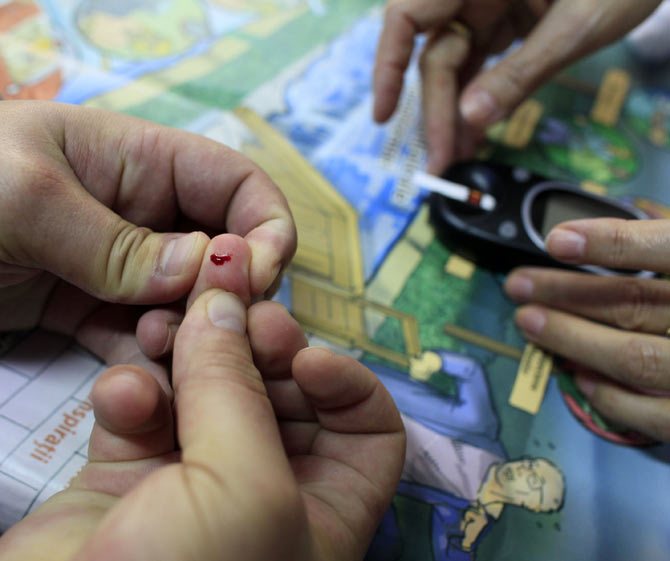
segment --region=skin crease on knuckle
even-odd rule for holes
[[[660,379],[664,374],[664,362],[658,348],[653,344],[647,341],[634,337],[628,337],[621,347],[620,361],[617,362],[615,366],[619,372],[620,378],[624,383],[635,386],[648,387],[652,388],[657,386]]]
[[[618,220],[614,223],[612,231],[609,236],[611,241],[603,247],[608,247],[612,259],[611,268],[621,268],[625,265],[628,252],[630,247],[636,247],[636,241],[631,234],[630,221],[622,220]]]
[[[139,253],[146,249],[144,245],[151,233],[148,228],[139,228],[125,221],[119,221],[119,228],[109,249],[105,269],[104,284],[106,295],[115,294],[118,301],[122,302],[131,297],[135,289],[134,275],[136,271],[129,265],[131,261],[138,259]]]
[[[119,152],[121,156],[115,190],[109,189],[110,204],[121,216],[130,217],[131,221],[159,229],[169,228],[173,223],[178,205],[174,175],[174,158],[170,148],[169,136],[160,128],[153,126],[144,126],[137,131],[126,133],[119,142]],[[170,165],[157,168],[146,163],[158,161],[170,162]],[[153,189],[145,189],[147,183],[151,183]]]
[[[648,295],[647,290],[640,280],[629,278],[621,278],[619,289],[622,294],[618,305],[613,306],[613,319],[616,326],[628,331],[637,331],[642,329],[647,320],[651,303],[648,299]]]

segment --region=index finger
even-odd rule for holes
[[[560,224],[551,230],[545,242],[547,249],[552,256],[564,262],[575,264],[591,264],[615,269],[648,270],[661,273],[670,273],[670,259],[667,255],[667,248],[670,243],[670,220],[664,219],[642,220],[628,220],[609,218],[600,218],[570,221]]]
[[[250,267],[251,295],[263,294],[294,255],[297,241],[295,227],[287,201],[277,186],[261,168],[241,153],[203,136],[130,117],[87,108],[70,108],[66,106],[56,110],[62,118],[50,121],[62,129],[62,146],[64,154],[81,182],[92,195],[133,223],[164,231],[175,227],[180,214],[205,228],[234,233],[246,238],[254,253]]]
[[[461,6],[461,0],[399,0],[390,2],[387,9],[383,28],[378,45],[373,76],[374,110],[374,119],[378,122],[385,122],[394,111],[402,88],[403,78],[412,54],[415,36],[432,28],[442,27],[457,13]]]

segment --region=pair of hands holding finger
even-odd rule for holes
[[[279,189],[260,168],[240,153],[204,137],[119,114],[55,103],[4,101],[0,105],[2,169],[0,173],[0,331],[40,326],[76,337],[85,346],[111,364],[128,350],[116,348],[126,329],[137,321],[137,311],[102,303],[163,305],[186,297],[193,287],[209,238],[201,231],[230,232],[243,236],[253,251],[249,271],[249,292],[253,298],[271,293],[296,247],[295,227],[287,204]],[[176,325],[149,322],[150,331],[176,331]]]
[[[516,320],[524,335],[530,340],[556,353],[567,357],[592,369],[597,375],[579,374],[576,379],[577,385],[595,408],[606,418],[661,441],[670,441],[670,340],[665,336],[670,324],[670,282],[660,278],[606,277],[552,269],[522,268],[512,272],[506,280],[505,289],[510,297],[525,304],[517,311]],[[670,220],[627,221],[616,219],[594,219],[566,222],[554,228],[545,241],[548,252],[559,260],[573,264],[591,264],[617,269],[646,270],[666,274],[670,273],[670,260],[666,254],[670,239]]]
[[[661,0],[620,0],[616,2],[597,0],[448,0],[390,0],[383,29],[379,42],[374,72],[374,118],[379,122],[385,122],[394,111],[402,88],[404,73],[409,63],[417,34],[427,35],[420,61],[424,118],[428,148],[428,171],[439,175],[453,161],[471,156],[487,127],[507,115],[539,85],[559,69],[621,37],[652,12]],[[481,69],[488,56],[503,51],[516,39],[526,37],[522,45],[491,68]]]
[[[101,375],[92,392],[96,421],[89,448],[90,462],[67,490],[57,494],[2,537],[0,551],[3,559],[37,559],[47,549],[51,560],[151,560],[288,559],[362,559],[377,524],[388,505],[400,475],[404,449],[402,421],[388,393],[373,374],[354,359],[309,347],[295,320],[276,302],[261,302],[248,307],[250,250],[244,239],[227,234],[213,239],[208,247],[185,315],[174,342],[172,377],[175,395],[174,416],[169,398],[149,372],[136,366],[116,366]],[[231,254],[233,259],[220,268],[209,261],[209,253]]]

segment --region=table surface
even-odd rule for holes
[[[502,295],[503,275],[462,260],[435,235],[424,198],[410,180],[425,158],[420,132],[419,89],[415,65],[408,74],[400,110],[387,126],[371,123],[371,72],[381,21],[381,3],[370,0],[143,1],[121,6],[100,0],[11,2],[0,5],[0,95],[6,98],[49,99],[118,111],[207,135],[243,151],[262,165],[285,192],[299,228],[299,249],[277,297],[293,311],[313,340],[362,359],[388,386],[412,428],[406,473],[371,559],[470,559],[473,554],[461,550],[458,525],[492,463],[531,476],[542,458],[558,469],[565,483],[557,507],[540,513],[511,503],[490,521],[474,547],[477,559],[668,559],[670,548],[670,445],[639,445],[631,435],[597,417],[576,389],[566,362],[557,356],[540,410],[535,416],[508,404],[525,344],[513,323],[514,305]],[[543,111],[527,144],[521,149],[506,142],[507,122],[493,128],[481,156],[563,180],[631,202],[656,217],[670,217],[670,192],[664,186],[670,176],[670,65],[650,67],[639,62],[624,43],[616,44],[562,72],[533,95]],[[93,358],[46,333],[0,338],[0,487],[18,506],[0,508],[0,526],[32,508],[61,487],[82,464],[86,441],[67,443],[51,466],[30,464],[31,440],[40,439],[65,412],[86,402],[86,391],[101,369]],[[603,82],[614,68],[631,80],[618,120],[605,126],[590,116]],[[421,378],[415,363],[428,350],[441,358],[441,369]],[[435,480],[426,458],[445,468],[447,476]],[[39,403],[26,417],[25,402]],[[49,356],[34,358],[39,347]]]

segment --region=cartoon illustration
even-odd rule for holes
[[[311,3],[307,0],[247,0],[243,1],[239,0],[209,0],[214,4],[222,7],[228,10],[235,11],[243,11],[247,12],[251,11],[267,15],[281,12],[282,10],[304,7]]]
[[[184,52],[210,35],[207,19],[202,6],[198,0],[124,1],[111,3],[104,0],[83,0],[76,13],[76,22],[79,29],[89,42],[105,54],[132,60],[145,60],[177,55]]]
[[[368,561],[399,561],[412,558],[430,558],[436,560],[473,559],[480,540],[485,536],[493,521],[499,519],[506,505],[521,507],[537,513],[554,512],[562,507],[565,485],[563,474],[551,461],[543,458],[525,458],[509,461],[498,437],[499,423],[492,406],[485,374],[480,365],[468,356],[442,350],[425,352],[420,358],[411,361],[411,378],[389,368],[374,364],[369,365],[391,393],[403,415],[408,441],[402,480],[392,507],[386,514],[367,557]],[[456,387],[456,395],[448,395],[419,380],[427,380],[437,375],[454,377]],[[411,526],[412,548],[402,546]],[[414,557],[418,546],[427,557]],[[416,545],[417,536],[422,536],[423,545]],[[422,520],[424,528],[417,528],[417,520]]]
[[[634,154],[632,142],[623,132],[613,128],[605,127],[582,116],[578,115],[570,122],[563,122],[568,138],[567,142],[561,143],[554,143],[548,142],[542,145],[542,149],[551,162],[569,171],[572,175],[603,183],[610,183],[616,180],[625,180],[637,170],[638,161]]]
[[[4,2],[0,6],[0,99],[53,99],[62,86],[61,62],[58,42],[54,39],[49,22],[36,3],[30,0]]]
[[[659,148],[670,148],[670,93],[662,91],[654,91],[650,92],[641,88],[633,88],[625,108],[625,118],[635,132],[648,139],[651,143]]]
[[[435,231],[424,195],[411,180],[424,161],[419,68],[412,64],[395,117],[383,127],[371,124],[371,81],[385,4],[380,0],[333,2],[315,0],[0,0],[0,98],[47,99],[118,111],[208,136],[242,151],[266,171],[285,194],[297,223],[299,245],[279,294],[315,344],[329,344],[362,360],[383,379],[402,411],[409,438],[407,461],[400,485],[367,558],[371,561],[587,559],[667,561],[670,544],[666,521],[670,519],[670,446],[661,444],[633,450],[630,445],[646,444],[600,416],[573,383],[573,368],[557,356],[540,411],[533,416],[508,404],[525,343],[513,320],[516,305],[504,296],[502,276],[472,262],[468,273],[454,267],[456,255]],[[666,70],[636,72],[632,57],[613,44],[602,59],[594,56],[557,75],[532,95],[543,108],[524,147],[506,144],[507,121],[491,128],[489,145],[478,155],[630,201],[655,217],[670,218],[665,183],[670,145],[670,82]],[[15,508],[18,517],[64,486],[85,461],[83,449],[63,461],[45,488],[23,487],[20,470],[21,446],[4,459],[0,476],[0,495],[11,497],[19,491],[26,500]],[[615,123],[607,125],[591,117],[601,84],[614,63],[631,74],[631,86]],[[10,362],[24,355],[30,360],[49,352],[42,339],[0,334],[0,371],[18,382]],[[3,437],[28,431],[20,425],[8,425],[4,413],[0,421]],[[84,400],[88,386],[69,393]]]

